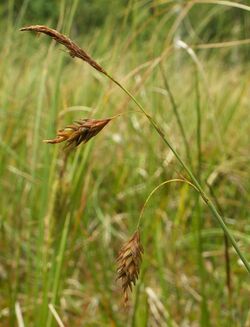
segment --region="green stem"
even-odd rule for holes
[[[66,218],[65,222],[59,247],[58,255],[56,256],[55,271],[52,294],[51,305],[55,305],[57,301],[60,283],[60,279],[63,266],[63,261],[65,256],[65,252],[67,239],[69,229],[70,219],[70,215],[68,214]],[[50,311],[48,317],[46,326],[49,327],[52,325],[52,314]]]
[[[160,69],[162,76],[165,88],[169,96],[170,101],[173,111],[174,114],[176,118],[178,126],[179,126],[180,132],[182,136],[186,152],[186,155],[191,167],[192,167],[192,161],[190,153],[189,146],[187,138],[184,127],[182,123],[181,119],[176,102],[175,101],[173,94],[170,87],[166,76],[164,73],[164,69],[161,62],[160,63]]]
[[[185,183],[189,185],[195,189],[198,193],[200,193],[198,189],[190,182],[186,180],[182,179],[169,179],[171,180],[167,180],[161,183],[153,189],[149,195],[148,196],[141,210],[137,225],[137,229],[139,229],[141,224],[141,222],[146,206],[151,198],[155,192],[163,186],[167,184],[174,183],[179,183],[177,182],[184,183]]]
[[[143,107],[131,93],[121,84],[111,76],[107,72],[105,75],[112,81],[122,89],[134,102],[145,115],[151,124],[160,136],[165,143],[170,149],[173,153],[181,165],[190,177],[193,183],[199,191],[204,201],[221,227],[224,231],[238,255],[239,256],[248,272],[250,273],[250,266],[247,260],[241,252],[234,238],[231,234],[224,221],[214,205],[205,193],[202,187],[192,172],[169,142],[163,132],[151,116],[147,113]]]
[[[199,270],[200,280],[200,284],[202,297],[201,306],[201,315],[200,319],[201,326],[210,326],[210,320],[206,292],[206,271],[204,266],[203,253],[203,240],[202,236],[203,222],[202,215],[203,217],[202,209],[200,203],[200,199],[197,195],[196,202],[196,220],[197,242],[197,253]],[[200,99],[199,82],[199,78],[197,66],[195,66],[195,83],[196,105],[196,120],[197,118],[196,127],[197,153],[197,159],[198,163],[197,170],[197,178],[200,183],[201,179],[201,170],[202,158],[201,135],[201,116]]]

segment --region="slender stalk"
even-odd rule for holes
[[[174,183],[179,183],[177,182],[184,183],[185,183],[189,185],[194,188],[198,193],[200,191],[190,182],[186,180],[182,179],[169,179],[171,180],[167,180],[161,183],[152,190],[148,196],[141,210],[137,225],[137,229],[141,228],[140,227],[142,218],[146,207],[149,201],[155,192],[163,186],[167,184]]]
[[[198,71],[199,70],[195,69],[195,82],[196,100],[196,106],[197,124],[196,129],[197,135],[196,140],[197,138],[197,151],[198,155],[197,156],[198,162],[197,173],[198,179],[200,182],[201,174],[202,155],[201,136],[201,116],[200,99],[199,80]]]
[[[225,263],[226,277],[226,281],[229,299],[229,303],[231,302],[232,292],[231,272],[230,261],[229,246],[228,242],[228,238],[224,232],[224,251]]]
[[[190,153],[188,141],[186,135],[183,124],[182,123],[180,115],[178,111],[178,108],[176,103],[172,92],[167,79],[166,74],[165,76],[164,71],[161,61],[160,64],[160,69],[162,76],[165,88],[169,96],[170,101],[173,111],[174,114],[182,136],[185,148],[187,158],[190,165],[192,168],[192,161]]]
[[[223,219],[217,210],[215,206],[205,193],[201,185],[197,179],[189,168],[177,152],[170,143],[163,132],[151,116],[147,113],[143,107],[131,93],[121,84],[110,75],[106,72],[102,74],[104,74],[112,81],[124,91],[134,102],[138,107],[145,115],[151,124],[160,136],[164,142],[170,149],[173,153],[183,168],[187,173],[191,179],[194,185],[199,191],[204,201],[219,224],[224,231],[238,255],[239,256],[248,272],[250,273],[250,266],[247,260],[241,252],[235,240],[230,231],[226,225]]]
[[[131,318],[131,327],[136,327],[136,316],[139,305],[139,300],[140,296],[141,286],[143,282],[146,270],[145,267],[141,272],[141,274],[140,281],[136,287],[135,297],[135,301],[133,307],[133,312]]]
[[[203,244],[202,231],[203,227],[202,210],[199,196],[197,194],[196,201],[196,220],[197,242],[197,256],[199,269],[200,281],[201,293],[202,297],[201,306],[201,326],[210,326],[210,321],[206,293],[206,271],[204,266],[203,253]],[[197,157],[198,164],[197,169],[197,176],[199,183],[201,180],[201,170],[202,158],[201,135],[201,117],[200,102],[199,81],[198,69],[195,65],[195,85],[196,107],[196,116],[197,120],[196,125]]]
[[[25,327],[24,321],[21,309],[19,302],[16,302],[15,305],[15,310],[18,326],[19,327]]]
[[[66,243],[69,229],[70,219],[70,215],[68,214],[66,218],[64,226],[60,243],[59,248],[58,254],[56,258],[56,263],[54,279],[51,304],[54,306],[56,303],[58,296],[59,289],[60,283],[60,279],[63,266],[64,254],[65,256]],[[52,325],[52,316],[51,311],[48,317],[46,326],[49,327]]]
[[[195,201],[196,202],[195,207],[195,224],[197,255],[198,268],[200,281],[200,291],[202,298],[201,302],[200,303],[200,310],[201,314],[200,317],[200,325],[204,327],[208,327],[211,326],[210,321],[210,317],[208,307],[206,292],[206,286],[207,276],[206,271],[204,266],[203,253],[203,243],[202,230],[203,228],[202,209],[199,195],[197,194]]]
[[[229,299],[229,304],[231,303],[232,291],[232,286],[231,269],[230,258],[229,249],[228,238],[226,234],[224,232],[224,250],[225,264],[226,280],[228,293]],[[217,207],[222,214],[223,212],[223,210],[217,198],[215,193],[210,184],[207,183],[211,195]]]
[[[59,327],[64,327],[64,325],[62,321],[54,307],[51,303],[48,305],[49,309],[54,317]]]

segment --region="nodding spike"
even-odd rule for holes
[[[24,27],[19,30],[22,31],[32,31],[38,33],[43,33],[49,36],[54,39],[58,43],[63,45],[69,50],[69,54],[72,58],[76,57],[86,62],[95,69],[101,73],[108,75],[104,68],[97,63],[86,51],[81,48],[68,37],[66,35],[62,34],[56,30],[43,25],[33,25],[25,27]]]
[[[60,129],[57,133],[57,137],[51,140],[47,139],[45,143],[55,144],[60,143],[66,141],[67,143],[65,147],[72,149],[78,146],[82,143],[87,143],[89,140],[100,132],[111,119],[100,119],[102,120],[94,119],[83,119],[76,121],[72,124],[67,125],[64,129]]]
[[[128,295],[127,293],[128,289],[132,290],[139,276],[141,261],[143,250],[140,240],[139,230],[137,230],[129,240],[124,244],[119,252],[117,259],[117,266],[118,264],[117,273],[117,280],[121,279],[122,283],[122,287],[124,296],[124,303],[126,306],[128,299]]]

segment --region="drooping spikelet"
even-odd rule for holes
[[[20,31],[33,31],[37,33],[43,33],[51,37],[57,42],[65,46],[69,51],[69,53],[72,58],[77,57],[85,61],[98,71],[106,75],[107,75],[106,71],[94,60],[81,48],[69,38],[66,36],[53,29],[46,26],[40,25],[31,25],[33,26],[29,26],[21,28]]]
[[[53,139],[44,140],[45,143],[55,144],[60,143],[65,141],[67,142],[66,147],[71,148],[77,147],[81,143],[85,143],[89,141],[93,137],[99,133],[111,119],[112,118],[100,120],[94,119],[85,119],[74,122],[74,124],[69,125],[62,129],[57,132],[57,137]]]
[[[131,238],[131,239],[124,244],[120,251],[118,255],[117,261],[118,265],[117,274],[118,274],[117,279],[121,279],[122,283],[122,287],[124,296],[124,304],[126,305],[128,301],[128,289],[132,290],[132,286],[135,285],[137,279],[139,275],[142,258],[143,248],[140,242],[140,234],[138,229]]]

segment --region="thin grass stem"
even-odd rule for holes
[[[54,307],[53,304],[49,303],[51,304],[48,305],[49,309],[54,317],[56,321],[57,322],[59,327],[65,327],[60,317]]]
[[[172,179],[170,180],[164,181],[154,188],[148,196],[141,210],[137,225],[137,229],[141,228],[140,227],[142,218],[146,207],[149,201],[155,192],[161,188],[163,186],[172,183],[176,183],[180,182],[181,183],[185,183],[189,185],[194,188],[198,193],[199,191],[197,188],[197,187],[187,180],[181,179]]]
[[[164,74],[164,69],[162,65],[162,63],[159,64],[165,88],[169,96],[170,101],[173,111],[174,115],[175,115],[178,126],[183,139],[184,144],[186,152],[186,155],[191,167],[192,167],[192,160],[191,158],[189,146],[185,131],[184,127],[182,123],[181,119],[176,102],[175,101],[173,94],[170,87],[165,73]]]
[[[197,245],[197,257],[199,269],[201,291],[202,299],[200,307],[201,309],[201,326],[210,326],[210,321],[207,301],[206,290],[206,271],[204,266],[203,253],[203,242],[202,233],[203,227],[202,210],[199,196],[197,194],[196,201],[196,223],[197,241],[196,239]],[[201,136],[201,116],[200,101],[199,78],[199,72],[197,66],[195,66],[195,85],[196,107],[195,105],[196,111],[196,126],[197,158],[198,163],[197,168],[197,176],[199,183],[201,180],[202,157]]]
[[[22,313],[21,308],[19,302],[16,302],[15,305],[15,310],[17,321],[18,327],[25,327],[25,326]]]
[[[250,265],[238,246],[238,245],[224,221],[222,217],[217,210],[215,206],[205,193],[201,185],[190,169],[170,143],[165,135],[161,129],[150,115],[146,112],[144,108],[130,92],[121,84],[111,76],[107,73],[104,73],[107,77],[122,89],[134,102],[145,115],[151,124],[157,132],[164,142],[170,149],[173,153],[183,168],[187,173],[191,179],[194,185],[200,192],[201,196],[211,212],[214,217],[217,221],[228,237],[234,248],[236,252],[242,261],[246,269],[250,274]]]
[[[57,299],[59,290],[60,280],[63,263],[64,256],[65,252],[67,238],[69,229],[70,219],[70,215],[68,214],[66,218],[63,230],[57,258],[57,262],[54,279],[52,295],[52,299],[51,304],[55,306]],[[52,315],[50,312],[47,322],[46,327],[50,327],[52,324]]]

